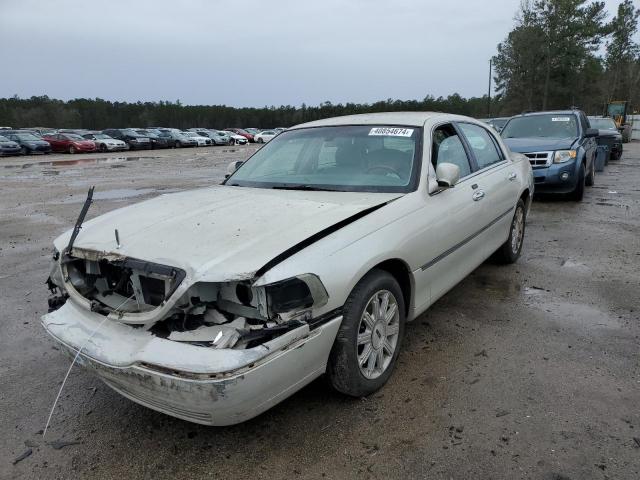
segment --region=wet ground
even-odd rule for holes
[[[640,143],[626,144],[624,158],[607,166],[580,204],[553,198],[535,201],[527,227],[523,258],[513,267],[485,263],[409,327],[400,363],[386,388],[368,399],[354,400],[329,391],[322,378],[255,420],[229,428],[204,427],[177,420],[131,403],[80,369],[73,369],[44,442],[41,436],[50,408],[69,363],[40,327],[39,318],[46,310],[46,279],[52,239],[73,225],[90,184],[97,186],[90,217],[152,196],[220,182],[229,161],[246,158],[255,147],[223,147],[157,152],[0,158],[0,464],[0,478],[150,478],[286,478],[583,479],[640,479]]]

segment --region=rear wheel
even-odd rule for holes
[[[404,298],[399,284],[391,274],[382,270],[373,270],[358,283],[349,296],[344,306],[342,323],[331,351],[327,368],[327,377],[332,386],[339,392],[356,397],[366,396],[380,389],[390,377],[398,357],[404,332],[405,316]]]
[[[23,155],[27,155],[29,154],[29,150],[26,148],[28,147],[22,146],[20,151],[21,151],[22,156]]]
[[[182,146],[181,142],[179,141],[175,141],[174,146],[176,148],[181,148]]]
[[[585,167],[582,163],[578,171],[576,187],[571,194],[572,199],[576,201],[582,201],[584,196],[585,184]]]
[[[522,199],[519,199],[517,204],[511,224],[509,236],[507,240],[500,248],[497,253],[500,260],[506,264],[515,263],[521,254],[525,232],[526,214],[525,204]]]
[[[69,152],[70,154],[74,154],[76,153],[76,149],[72,144],[69,148]]]

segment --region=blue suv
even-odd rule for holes
[[[528,157],[533,170],[536,192],[561,193],[569,194],[578,202],[583,198],[585,186],[592,186],[594,182],[598,130],[592,128],[585,113],[579,110],[563,110],[528,113],[515,116],[510,119],[502,130],[501,135],[511,150],[523,154]]]

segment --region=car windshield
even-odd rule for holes
[[[578,128],[576,116],[572,114],[544,114],[540,115],[532,115],[512,118],[507,124],[501,134],[503,138],[516,138],[539,137],[562,138],[575,138],[578,134]]]
[[[2,142],[6,142],[10,141],[10,140],[3,136],[0,136],[0,141]]]
[[[28,133],[20,133],[15,135],[18,139],[28,141],[37,141],[41,139],[32,134]]]
[[[152,138],[157,138],[159,137],[156,133],[150,132],[152,131],[139,130],[137,133],[144,136]]]
[[[201,136],[194,132],[182,132],[182,135],[190,137],[196,137]]]
[[[615,123],[612,119],[608,118],[591,118],[590,121],[592,128],[601,129],[611,129],[616,130],[617,128]]]
[[[69,140],[78,141],[82,141],[86,140],[86,139],[79,135],[75,134],[64,134],[64,137]]]
[[[129,135],[135,137],[141,137],[142,135],[134,130],[132,129],[123,129],[122,132],[127,135]]]
[[[93,134],[92,136],[96,139],[111,139],[111,137],[105,134]],[[89,137],[92,135],[88,135]]]
[[[266,188],[378,192],[407,192],[415,189],[420,153],[421,127],[368,126],[338,126],[301,129],[283,132],[259,150],[226,181],[227,185]]]

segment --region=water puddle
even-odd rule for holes
[[[563,323],[570,324],[584,328],[595,328],[599,327],[610,328],[616,328],[620,327],[619,321],[608,314],[599,310],[596,308],[586,304],[565,302],[560,300],[546,302],[540,300],[530,305],[536,308],[543,310],[550,319],[557,320]]]
[[[4,165],[4,169],[21,169],[23,170],[35,167],[53,167],[60,168],[81,166],[103,164],[117,164],[127,162],[133,162],[145,159],[157,159],[163,157],[155,156],[135,156],[133,157],[118,156],[114,157],[99,157],[83,158],[71,160],[62,160],[9,165]]]

